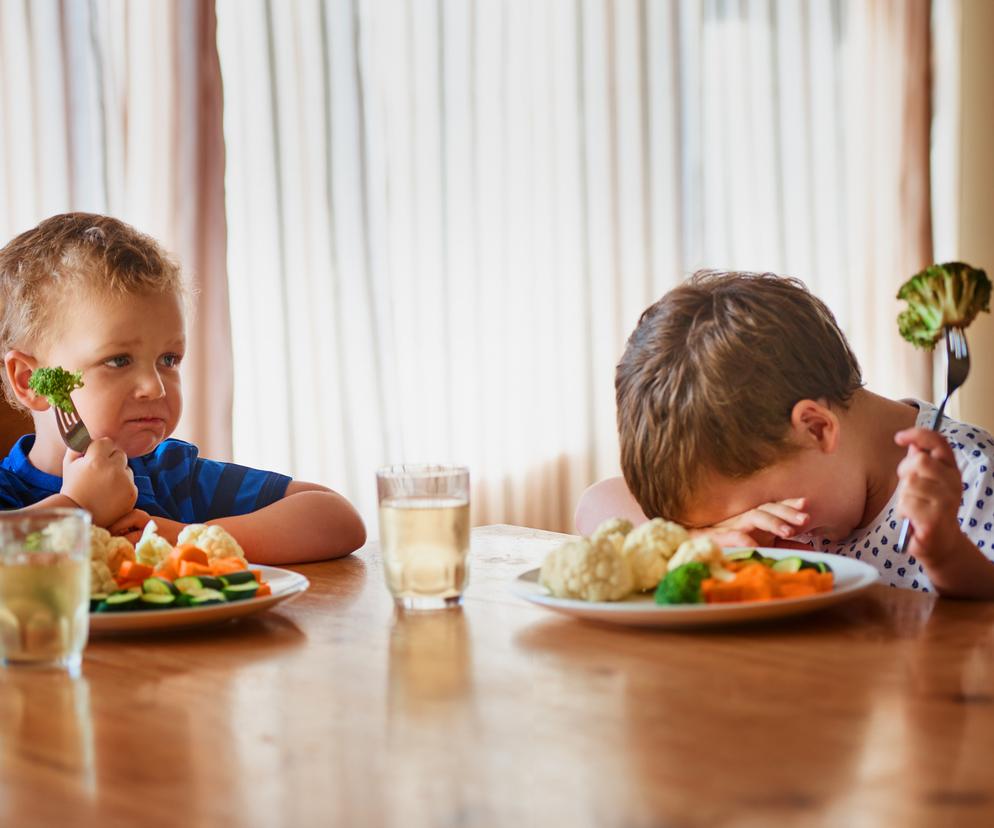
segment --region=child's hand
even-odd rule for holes
[[[962,535],[957,516],[962,494],[962,479],[951,448],[943,434],[922,428],[913,428],[898,432],[895,436],[895,443],[908,447],[908,453],[897,469],[899,479],[897,509],[899,513],[910,520],[913,531],[908,547],[908,553],[920,559],[928,567],[940,563],[949,551],[958,548]]]
[[[797,498],[763,504],[741,514],[732,517],[712,526],[692,531],[691,535],[706,534],[722,546],[771,546],[776,539],[785,539],[796,535],[808,523],[809,515],[802,510],[806,504],[804,498]]]
[[[91,513],[94,525],[105,527],[132,510],[137,500],[137,493],[132,470],[128,467],[126,455],[108,438],[99,438],[91,443],[84,455],[67,448],[63,463],[63,484],[60,492]]]
[[[151,518],[146,511],[139,509],[133,509],[107,528],[111,535],[124,537],[133,545],[137,545],[145,526]]]

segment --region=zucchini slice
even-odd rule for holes
[[[188,606],[194,607],[225,603],[225,597],[220,591],[203,588],[186,593],[185,602]]]
[[[171,607],[175,605],[177,601],[177,597],[169,593],[147,592],[140,595],[140,601],[144,609],[163,609]]]
[[[798,572],[802,567],[804,562],[800,557],[792,556],[778,560],[771,565],[771,569],[778,572],[791,573]]]
[[[248,570],[240,570],[222,575],[221,580],[225,586],[230,586],[238,584],[251,583],[257,583],[254,574]]]
[[[130,590],[125,591],[121,591],[108,595],[98,608],[98,612],[112,612],[136,610],[141,608],[141,593]]]
[[[90,607],[89,605],[90,612],[95,612],[99,610],[100,605],[108,598],[109,593],[96,593],[90,595]]]
[[[253,577],[251,582],[237,583],[226,585],[222,591],[226,599],[230,601],[241,600],[254,597],[260,587]]]
[[[157,576],[144,579],[142,586],[142,591],[147,594],[151,593],[164,595],[177,596],[180,592],[171,582],[166,579]]]

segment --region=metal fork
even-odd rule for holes
[[[66,446],[80,453],[84,453],[92,441],[89,432],[79,416],[78,412],[70,399],[68,404],[72,407],[70,412],[63,411],[59,406],[53,406],[60,434]]]
[[[936,413],[930,428],[934,431],[938,429],[941,423],[945,407],[951,396],[965,381],[968,375],[970,367],[970,358],[964,329],[956,327],[945,328],[945,335],[947,358],[947,389],[946,394]],[[911,534],[910,522],[906,517],[902,523],[898,544],[898,548],[901,553],[905,553]]]

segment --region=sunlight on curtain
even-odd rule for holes
[[[384,462],[453,460],[473,470],[474,523],[503,522],[570,530],[573,505],[586,484],[617,471],[613,370],[640,310],[699,266],[770,270],[799,276],[830,303],[855,344],[872,387],[883,393],[929,395],[929,366],[895,337],[896,287],[928,259],[928,1],[618,2],[440,1],[432,5],[399,2],[218,0],[218,42],[225,88],[230,285],[235,361],[235,459],[282,470],[341,489],[375,528],[374,468]]]
[[[225,276],[225,238],[220,88],[213,3],[208,0],[132,3],[121,0],[31,0],[0,0],[0,244],[55,213],[74,210],[112,214],[157,238],[178,260],[197,288],[197,315],[189,322],[189,359],[184,362],[186,410],[176,436],[194,441],[208,457],[230,457],[230,344]]]

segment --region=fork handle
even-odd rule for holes
[[[902,522],[898,543],[898,552],[902,554],[906,553],[907,547],[913,532],[909,519],[904,518]],[[938,430],[942,420],[945,407],[950,395],[947,393],[935,414],[930,429],[934,431]]]

